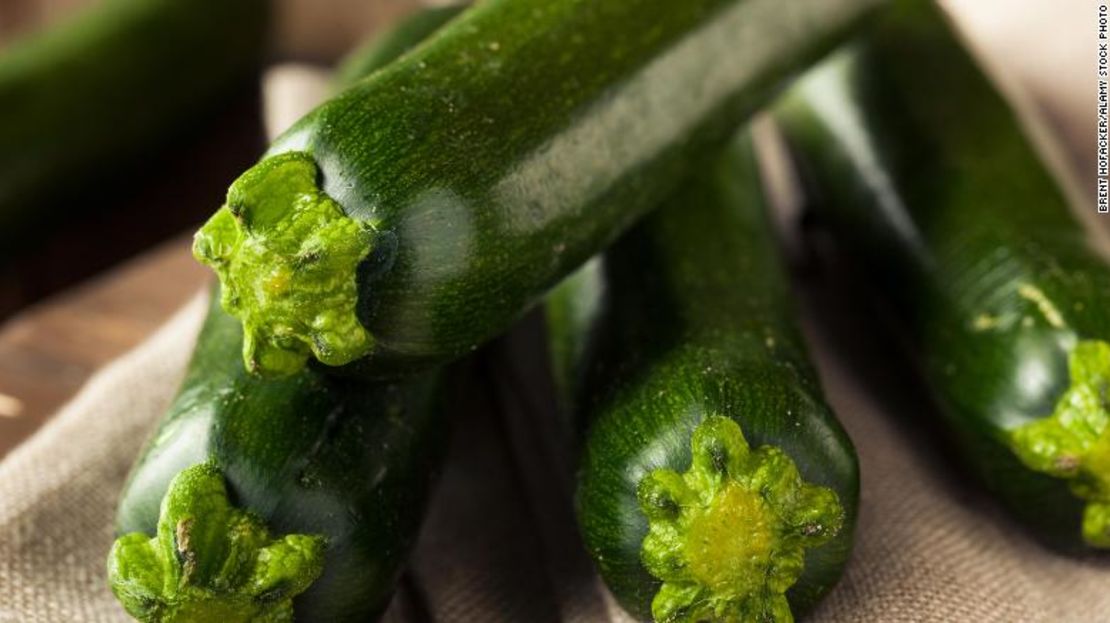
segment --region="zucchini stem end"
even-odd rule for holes
[[[222,284],[222,307],[244,324],[244,363],[254,373],[277,376],[298,372],[311,356],[329,366],[344,365],[369,353],[374,339],[357,318],[357,267],[370,253],[374,237],[372,225],[347,217],[340,205],[318,187],[319,170],[311,155],[303,152],[290,152],[266,158],[242,175],[230,188],[226,204],[196,233],[193,249],[195,258],[214,269]]]

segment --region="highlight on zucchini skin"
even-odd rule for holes
[[[239,359],[244,338],[240,323],[222,310],[216,291],[179,394],[131,470],[116,513],[119,537],[108,558],[109,585],[132,616],[146,622],[239,621],[360,622],[373,619],[386,608],[402,564],[413,546],[447,441],[443,392],[450,391],[438,371],[394,383],[352,383],[308,369],[279,380],[262,380],[243,368]],[[440,9],[416,14],[358,50],[348,65],[368,72],[389,62],[447,21],[455,11]]]
[[[810,610],[839,579],[851,550],[858,503],[858,466],[853,446],[824,400],[795,322],[788,284],[764,207],[755,157],[744,139],[622,238],[600,259],[562,283],[547,300],[548,322],[557,384],[566,396],[582,436],[577,495],[579,520],[585,543],[603,579],[624,608],[637,617],[666,621],[790,620]]]
[[[197,257],[215,268],[249,337],[244,361],[262,374],[288,374],[312,358],[331,366],[349,362],[348,373],[375,376],[409,373],[461,356],[502,331],[551,286],[613,240],[696,167],[697,155],[720,144],[796,69],[814,61],[881,0],[797,0],[788,10],[777,0],[641,0],[602,3],[579,0],[490,0],[476,4],[425,44],[315,110],[276,141],[258,167],[267,168],[271,159],[295,157],[316,165],[314,190],[274,175],[258,186],[251,171],[232,186],[228,205],[198,234]],[[301,210],[305,193],[317,198],[310,204],[335,203],[352,221],[350,245],[319,244],[312,237],[276,240],[266,229],[251,227],[255,210],[265,211],[271,232],[285,231],[283,219],[318,218]],[[354,268],[344,259],[342,279],[357,284],[357,297],[325,316],[315,302],[321,289],[314,263],[337,254],[347,259],[356,242],[366,249]],[[276,290],[256,290],[255,284],[275,270],[289,275]],[[369,231],[369,243],[354,241]]]
[[[858,41],[803,79],[777,107],[777,115],[809,186],[814,210],[868,270],[920,363],[948,429],[955,433],[967,461],[1001,501],[1046,541],[1063,548],[1110,547],[1110,418],[1106,398],[1110,382],[1110,271],[1070,209],[1062,191],[1023,132],[1014,113],[966,51],[932,3],[907,1],[894,6]]]
[[[60,216],[54,208],[63,191],[67,200],[75,187],[84,191],[74,202],[118,192],[115,183],[138,160],[171,141],[218,109],[220,100],[246,81],[261,66],[271,5],[265,0],[105,0],[64,22],[12,42],[0,55],[0,256],[22,244],[28,244],[40,222]],[[88,203],[68,209],[89,211]]]

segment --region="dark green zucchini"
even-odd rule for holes
[[[251,370],[274,374],[296,371],[311,357],[331,367],[357,362],[349,372],[374,376],[404,373],[456,358],[496,335],[551,286],[613,240],[698,165],[696,156],[719,144],[795,70],[818,58],[877,0],[721,0],[622,0],[485,0],[423,46],[314,111],[273,144],[267,156],[232,185],[225,205],[198,234],[196,257],[215,268],[225,286],[225,308],[246,324],[245,363]]]
[[[808,610],[838,581],[851,550],[858,503],[858,468],[853,446],[826,403],[795,322],[788,282],[761,193],[758,169],[749,141],[743,139],[606,252],[600,267],[590,265],[550,295],[547,309],[555,368],[563,388],[569,388],[576,417],[586,431],[579,467],[578,514],[585,543],[608,586],[628,612],[662,622],[788,621]]]
[[[76,187],[85,189],[84,198],[114,191],[104,180],[126,177],[125,170],[218,105],[262,60],[269,9],[267,0],[107,0],[71,21],[15,42],[0,52],[0,255],[28,241],[29,226],[61,217],[50,209],[63,191],[68,199]]]
[[[435,372],[396,383],[371,383],[333,378],[310,368],[280,380],[265,380],[248,373],[241,364],[242,329],[238,321],[221,311],[216,292],[183,385],[158,430],[135,463],[121,497],[117,518],[118,539],[108,559],[110,586],[130,614],[143,621],[184,623],[289,621],[310,622],[368,621],[385,608],[402,564],[414,540],[446,437],[441,382]],[[385,63],[448,19],[451,13],[438,11],[434,20],[420,14],[354,57],[367,71]]]
[[[865,37],[805,79],[779,106],[778,116],[808,180],[814,210],[868,269],[939,402],[944,424],[953,431],[968,461],[1004,503],[1048,541],[1063,546],[1110,547],[1110,344],[1110,271],[1070,209],[1061,189],[1038,156],[1010,107],[967,53],[932,2],[897,3]]]
[[[311,369],[274,382],[257,378],[243,369],[238,355],[242,340],[240,324],[213,304],[182,388],[160,427],[133,468],[122,495],[117,516],[117,529],[120,535],[109,558],[110,586],[131,615],[148,622],[277,621],[324,622],[365,621],[385,608],[403,560],[415,538],[443,442],[442,405],[436,404],[435,379],[425,376],[400,384],[368,383],[332,378]]]

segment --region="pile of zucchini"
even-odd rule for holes
[[[566,441],[577,457],[576,509],[584,544],[613,595],[630,615],[660,622],[790,621],[806,613],[835,585],[850,557],[860,499],[858,465],[852,443],[827,404],[798,327],[747,121],[800,73],[853,34],[859,37],[788,92],[774,108],[809,182],[814,207],[872,269],[874,284],[887,298],[969,459],[1003,500],[1055,541],[1110,547],[1110,342],[1110,270],[1094,252],[1006,106],[926,0],[484,0],[472,6],[425,10],[355,52],[340,68],[336,94],[289,129],[229,188],[226,201],[196,235],[193,254],[219,275],[211,306],[179,394],[134,465],[121,497],[108,569],[110,587],[130,615],[146,622],[333,622],[373,620],[385,611],[442,465],[459,365],[537,303],[543,304]],[[185,0],[156,0],[128,10],[153,32],[169,26],[140,20],[144,11],[187,10]],[[216,2],[262,32],[265,9]],[[6,190],[35,180],[0,177],[0,218]],[[103,23],[69,36],[106,37]]]
[[[131,470],[120,499],[116,521],[119,537],[108,556],[109,586],[130,615],[141,621],[182,623],[299,621],[358,622],[370,620],[383,612],[420,525],[427,500],[444,455],[448,423],[445,417],[454,370],[433,370],[396,382],[353,382],[310,368],[280,379],[262,379],[241,366],[243,327],[220,307],[217,287],[179,393]],[[437,9],[420,14],[362,48],[349,62],[363,76],[400,55],[455,15],[458,9]]]

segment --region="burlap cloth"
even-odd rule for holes
[[[936,417],[898,358],[848,302],[857,295],[836,271],[804,272],[800,290],[805,325],[830,399],[858,447],[863,475],[857,546],[845,576],[810,621],[947,621],[1064,622],[1110,621],[1110,560],[1065,558],[1043,548],[995,508],[982,491],[962,477],[945,444],[927,424]],[[412,561],[385,620],[393,622],[586,622],[626,620],[599,583],[577,539],[570,499],[570,461],[556,444],[550,390],[542,374],[542,346],[534,317],[508,338],[495,343],[480,360],[472,404],[459,410],[450,457]],[[82,392],[42,430],[0,462],[0,623],[127,621],[105,585],[104,559],[113,537],[112,521],[117,495],[134,456],[175,393],[197,333],[205,305],[199,296],[149,341],[97,374]],[[278,127],[305,107],[279,86],[277,101],[290,110],[267,117]]]

